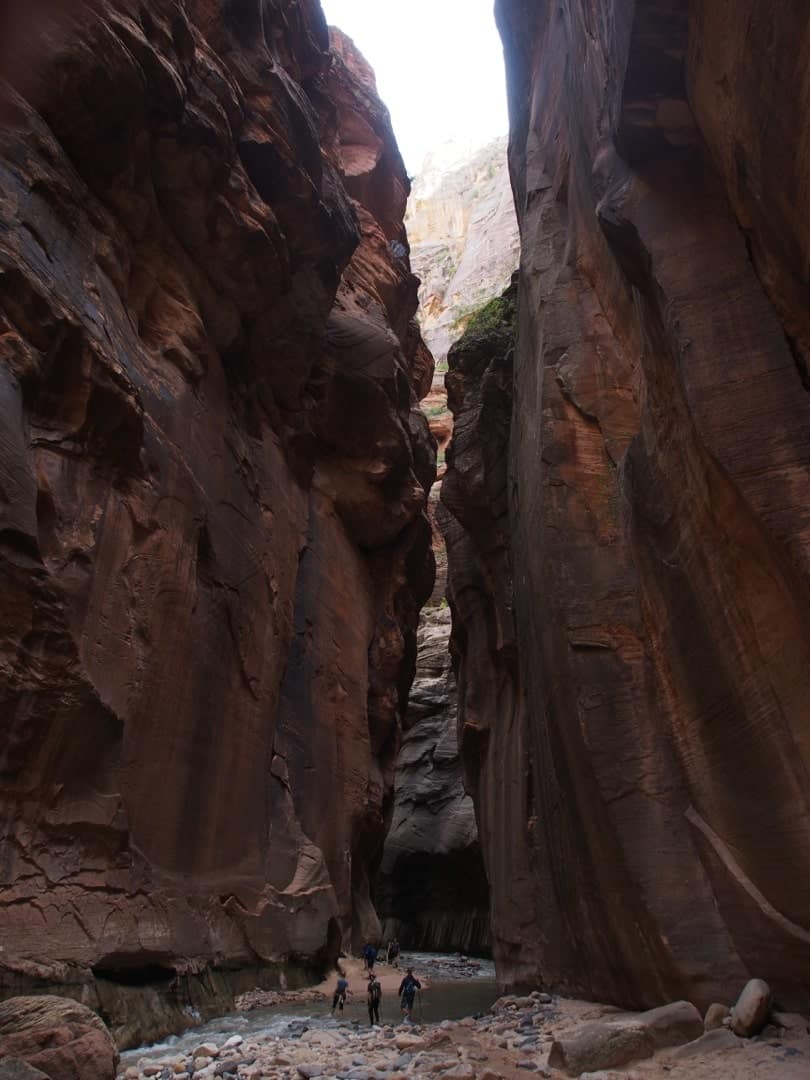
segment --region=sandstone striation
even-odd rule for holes
[[[119,1056],[109,1032],[98,1016],[85,1006],[70,1000],[49,995],[13,998],[0,1003],[0,1061],[17,1060],[24,1063],[32,1070],[31,1079],[43,1074],[51,1080],[114,1080]],[[22,1067],[19,1071],[20,1080],[26,1080],[26,1072]]]
[[[234,991],[318,965],[379,928],[369,896],[368,870],[379,854],[390,808],[401,715],[414,669],[417,617],[434,575],[425,502],[435,470],[433,444],[416,400],[430,385],[433,364],[414,323],[417,283],[409,268],[402,224],[409,184],[370,71],[347,39],[329,35],[317,0],[212,3],[151,0],[138,6],[101,0],[50,25],[38,44],[34,74],[13,71],[0,134],[0,681],[2,813],[0,984],[4,993],[56,985],[103,1010],[123,1045],[147,1039],[225,1005]]]
[[[504,378],[491,393],[492,363],[454,372],[457,443],[445,483],[463,760],[474,792],[492,897],[494,954],[504,983],[548,982],[567,991],[638,1007],[682,996],[702,1006],[733,998],[751,975],[767,979],[779,1001],[798,1005],[810,999],[810,846],[808,684],[810,640],[810,412],[806,395],[807,240],[805,226],[807,85],[800,62],[810,29],[803,7],[670,0],[605,0],[568,6],[498,0],[497,13],[505,47],[511,116],[510,163],[523,244],[513,385]]]

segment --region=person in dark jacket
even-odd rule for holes
[[[370,1025],[380,1024],[381,984],[374,974],[370,971],[369,976],[367,994],[367,1001]]]
[[[331,1012],[334,1016],[336,1008],[342,1015],[348,989],[348,981],[345,976],[341,973],[338,977],[332,1003]]]
[[[377,949],[372,944],[367,943],[363,950],[363,954],[365,966],[368,971],[372,973],[377,955]]]
[[[407,1019],[411,1019],[412,1015],[414,1000],[417,989],[421,990],[421,982],[414,976],[412,968],[408,968],[405,976],[401,982],[398,991],[401,1001],[401,1006],[403,1011],[406,1015]]]

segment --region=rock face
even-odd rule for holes
[[[0,1059],[17,1059],[30,1067],[32,1078],[43,1074],[51,1080],[115,1080],[118,1053],[109,1032],[98,1016],[85,1006],[64,998],[44,995],[13,998],[0,1003]],[[18,1073],[20,1080],[26,1079],[26,1070],[20,1066]]]
[[[810,638],[810,451],[807,367],[806,113],[808,86],[793,58],[807,45],[810,24],[798,3],[766,12],[753,3],[604,0],[559,6],[499,0],[497,12],[506,52],[511,118],[510,161],[523,243],[513,405],[486,395],[491,368],[468,380],[455,421],[470,426],[450,460],[459,473],[448,541],[464,762],[473,783],[492,898],[494,953],[505,984],[544,980],[577,995],[639,1006],[683,996],[701,1005],[733,999],[749,975],[766,977],[779,1001],[807,1005],[810,952],[810,728],[807,720]],[[499,460],[510,424],[509,481]]]
[[[441,371],[451,344],[459,337],[466,315],[505,288],[519,260],[519,236],[507,165],[505,136],[473,151],[440,152],[428,156],[419,175],[415,178],[406,218],[413,270],[421,278],[419,325]]]
[[[446,605],[425,608],[417,637],[417,667],[404,724],[405,733],[397,761],[393,819],[386,841],[375,893],[376,906],[383,924],[384,941],[395,935],[403,948],[469,952],[480,955],[489,952],[489,916],[488,893],[472,800],[464,790],[457,731],[456,688],[449,657],[450,611]]]
[[[105,1011],[123,1044],[152,1037],[226,1001],[243,970],[250,986],[286,965],[289,976],[379,929],[369,895],[368,870],[379,854],[390,809],[400,718],[413,673],[418,609],[431,590],[433,570],[425,500],[435,471],[432,442],[416,401],[430,386],[433,365],[415,323],[416,281],[402,252],[408,182],[371,72],[346,39],[329,35],[316,0],[210,3],[150,0],[138,6],[101,1],[67,17],[38,43],[35,71],[4,102],[0,150],[3,214],[0,229],[0,712],[3,718],[0,985],[9,990],[59,984]]]

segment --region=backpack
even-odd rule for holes
[[[379,981],[375,979],[370,986],[370,1000],[375,1004],[379,1002],[381,998],[381,985]]]

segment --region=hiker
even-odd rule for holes
[[[375,947],[368,942],[363,949],[364,965],[369,972],[373,971],[375,960],[376,962],[377,951]]]
[[[380,1023],[381,984],[372,971],[370,972],[368,981],[367,1000],[370,1026]]]
[[[413,969],[409,967],[407,970],[406,975],[401,982],[398,991],[401,1001],[401,1007],[407,1019],[411,1020],[416,990],[421,988],[421,983],[413,974]]]
[[[393,966],[397,966],[397,961],[400,951],[400,947],[396,938],[392,938],[388,943],[387,950],[387,962]]]
[[[331,1013],[334,1017],[336,1007],[342,1015],[348,989],[348,981],[343,973],[338,973],[336,988],[332,1002]]]

